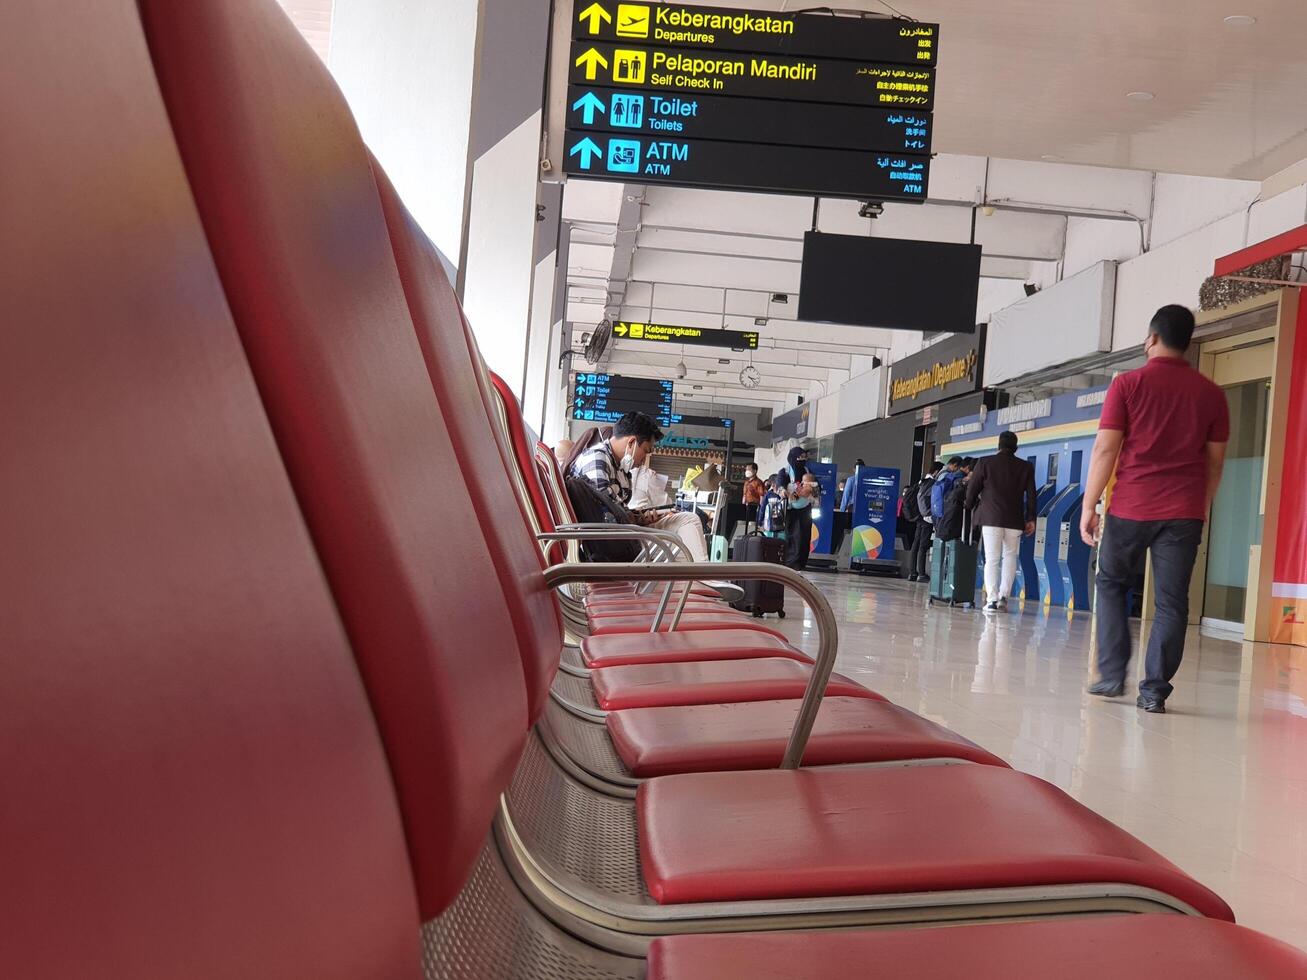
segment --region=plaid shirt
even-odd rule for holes
[[[597,491],[604,493],[625,505],[631,500],[632,490],[629,476],[621,470],[607,442],[603,440],[585,451],[576,459],[571,470],[571,475],[589,482]]]

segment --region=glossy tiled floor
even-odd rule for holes
[[[1223,896],[1243,923],[1307,949],[1307,650],[1244,643],[1192,633],[1166,716],[1145,714],[1134,707],[1134,691],[1114,702],[1085,695],[1092,668],[1092,623],[1088,615],[1046,614],[1033,608],[988,617],[978,611],[925,608],[925,587],[901,581],[819,573],[810,575],[826,592],[838,618],[842,638],[837,668],[904,705],[976,741],[1021,769],[1049,780],[1143,840]],[[796,603],[781,627],[806,648],[815,649],[815,627]]]

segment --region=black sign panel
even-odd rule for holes
[[[969,333],[975,330],[982,250],[980,245],[807,232],[805,236],[798,309],[799,319],[888,328],[938,332]]]
[[[576,41],[571,47],[569,81],[574,84],[596,84],[647,91],[655,90],[925,110],[933,105],[935,74],[934,69],[868,61],[737,53],[689,51]]]
[[[628,412],[641,412],[654,418],[668,418],[672,415],[673,393],[673,382],[653,379],[631,378],[605,374],[577,374],[573,378],[572,414],[577,420],[613,422]]]
[[[921,202],[926,195],[930,157],[911,155],[711,141],[618,136],[567,131],[564,138],[568,156],[563,168],[566,173],[604,179],[690,186],[727,186],[746,189],[862,199]]]
[[[984,331],[971,335],[959,335],[936,343],[921,352],[894,363],[891,368],[889,414],[909,411],[979,389],[984,347]]]
[[[667,4],[577,1],[574,8],[573,37],[581,39],[688,47],[702,50],[745,51],[791,55],[819,55],[849,59],[865,58],[901,64],[934,65],[939,33],[939,25],[884,18],[837,16],[819,13],[787,13]]]
[[[759,335],[754,331],[737,331],[722,329],[711,329],[663,324],[620,321],[613,325],[613,335],[618,338],[655,343],[668,343],[681,345],[723,347],[735,350],[757,350]]]
[[[573,376],[572,415],[576,420],[611,425],[628,412],[640,412],[652,418],[664,428],[677,424],[732,428],[735,420],[729,418],[678,414],[673,411],[673,381],[637,378],[597,373],[577,373]]]
[[[623,92],[612,88],[569,86],[567,128],[677,138],[753,142],[842,149],[881,150],[885,152],[927,154],[931,153],[932,114],[905,110],[713,96]]]

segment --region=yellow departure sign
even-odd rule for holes
[[[736,350],[757,350],[759,335],[756,331],[740,331],[626,321],[614,323],[613,334],[617,338],[658,343],[670,343],[694,346],[705,346],[724,347]]]
[[[637,40],[645,44],[703,49],[863,59],[929,67],[935,65],[939,31],[939,25],[899,19],[836,15],[829,12],[787,13],[698,6],[672,3],[616,3],[611,0],[577,1],[573,26],[573,38],[597,41]]]

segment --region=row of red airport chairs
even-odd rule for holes
[[[711,566],[650,560],[624,566],[563,560],[585,535],[636,532],[580,527],[566,510],[555,465],[522,423],[515,400],[489,376],[435,252],[367,150],[331,77],[271,0],[14,0],[5,6],[0,42],[4,140],[0,145],[0,393],[0,779],[0,975],[26,978],[411,977],[445,978],[1006,977],[1307,977],[1300,952],[1238,926],[1219,896],[1053,786],[833,671],[838,641],[827,602],[802,576],[770,566],[733,565],[732,578],[777,578],[808,606],[821,634],[811,659],[774,631],[726,608]],[[671,557],[673,542],[642,534],[647,555]]]

